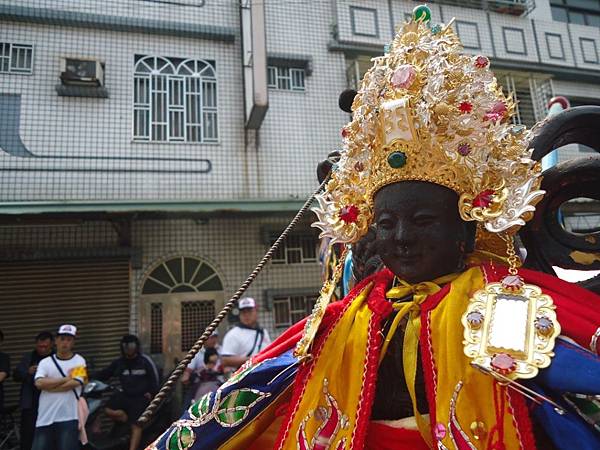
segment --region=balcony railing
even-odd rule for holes
[[[479,9],[517,16],[527,15],[535,6],[535,0],[433,0],[433,3],[437,3]]]

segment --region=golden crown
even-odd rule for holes
[[[353,120],[342,129],[343,147],[340,160],[334,169],[325,191],[317,197],[318,205],[314,210],[319,220],[312,225],[322,229],[321,237],[331,237],[333,242],[349,243],[358,241],[367,231],[372,219],[373,196],[384,186],[401,181],[415,180],[431,182],[450,188],[459,195],[459,210],[463,220],[480,222],[486,231],[496,233],[508,230],[513,232],[530,218],[544,192],[539,190],[541,166],[530,158],[529,133],[523,125],[515,125],[510,121],[516,111],[512,97],[506,97],[490,69],[488,57],[462,54],[462,44],[450,25],[430,25],[430,10],[421,4],[413,12],[413,18],[401,28],[385,55],[373,59],[374,65],[365,75],[352,105]]]

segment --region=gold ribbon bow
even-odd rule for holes
[[[429,422],[418,412],[415,391],[415,383],[418,353],[418,347],[420,332],[420,305],[429,295],[434,294],[441,290],[441,286],[450,282],[457,278],[459,274],[453,273],[438,278],[432,281],[418,283],[413,285],[396,278],[399,285],[392,288],[385,294],[388,299],[402,299],[412,294],[412,299],[393,303],[394,310],[398,311],[383,342],[379,363],[383,360],[389,344],[401,321],[404,317],[408,317],[403,343],[403,362],[404,374],[407,386],[411,399],[418,428],[424,440],[431,446],[431,438]]]

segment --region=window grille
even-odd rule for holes
[[[272,260],[272,264],[298,264],[313,263],[317,261],[317,251],[318,241],[314,233],[291,233],[274,254]],[[271,246],[279,236],[276,232],[269,235]]]
[[[305,69],[274,66],[268,66],[267,70],[268,78],[268,87],[272,89],[296,91],[305,91]]]
[[[552,15],[554,20],[559,21],[591,26],[600,27],[600,0],[550,0]]]
[[[150,326],[150,353],[155,354],[162,353],[162,348],[163,334],[162,330],[163,322],[163,318],[162,303],[151,303]]]
[[[19,44],[0,42],[0,73],[32,74],[33,68],[33,46],[31,45]]]
[[[278,296],[273,298],[273,309],[274,313],[275,327],[288,327],[306,317],[311,313],[318,296],[316,295],[293,295],[291,296]]]
[[[192,142],[213,143],[218,142],[218,120],[216,71],[212,62],[197,60],[146,56],[142,57],[138,56],[135,64],[134,79],[133,136],[135,141],[160,142]]]
[[[553,91],[551,79],[547,78],[540,78],[536,75],[516,72],[511,74],[505,74],[503,82],[503,86],[507,94],[512,96],[516,104],[515,114],[512,120],[514,124],[523,124],[531,128],[538,121],[543,119],[547,113],[546,105],[548,101],[553,95]],[[502,80],[502,72],[498,71],[496,74],[499,80]]]
[[[172,258],[159,264],[147,277],[142,288],[142,294],[162,294],[192,292],[217,291],[224,289],[217,273],[206,263],[196,258],[180,256],[180,257]]]
[[[205,301],[190,301],[181,303],[181,351],[188,351],[204,331],[207,326],[211,323],[215,316],[215,304],[213,300],[207,300]]]

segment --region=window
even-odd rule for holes
[[[296,264],[313,263],[317,261],[317,248],[318,242],[315,234],[307,232],[305,233],[291,233],[287,238],[280,246],[273,256],[272,261],[273,264]],[[270,246],[274,243],[279,236],[278,232],[269,235]]]
[[[551,0],[551,7],[554,20],[559,21],[591,26],[600,26],[600,0]]]
[[[562,224],[564,229],[569,232],[576,234],[588,234],[600,232],[600,201],[594,199],[581,197],[569,200],[560,206],[560,213],[562,217]]]
[[[33,65],[33,46],[31,45],[7,43],[5,42],[0,42],[0,73],[32,74]]]
[[[318,296],[316,295],[295,295],[285,296],[273,296],[273,306],[275,327],[288,327],[306,317],[311,313]]]
[[[150,353],[156,354],[158,353],[162,353],[163,329],[163,312],[161,303],[151,303],[150,331]]]
[[[353,59],[346,59],[346,70],[347,86],[354,89],[358,90],[365,74],[371,67],[373,64],[371,55],[360,55]]]
[[[197,258],[181,256],[169,259],[156,266],[145,279],[142,289],[142,294],[155,294],[188,293],[211,291],[219,291],[223,289],[222,283],[218,275],[213,268],[206,263]]]
[[[134,77],[134,102],[133,133],[135,141],[170,142],[194,142],[213,143],[218,141],[217,103],[217,83],[214,62],[198,60],[145,56],[136,58]]]
[[[213,320],[215,316],[215,304],[213,300],[202,300],[198,301],[187,301],[181,302],[181,328],[182,332],[181,341],[181,351],[188,351],[195,343],[197,339],[201,336],[205,329]]]
[[[296,91],[305,91],[305,69],[299,68],[282,67],[274,66],[268,66],[268,87],[272,89]]]

